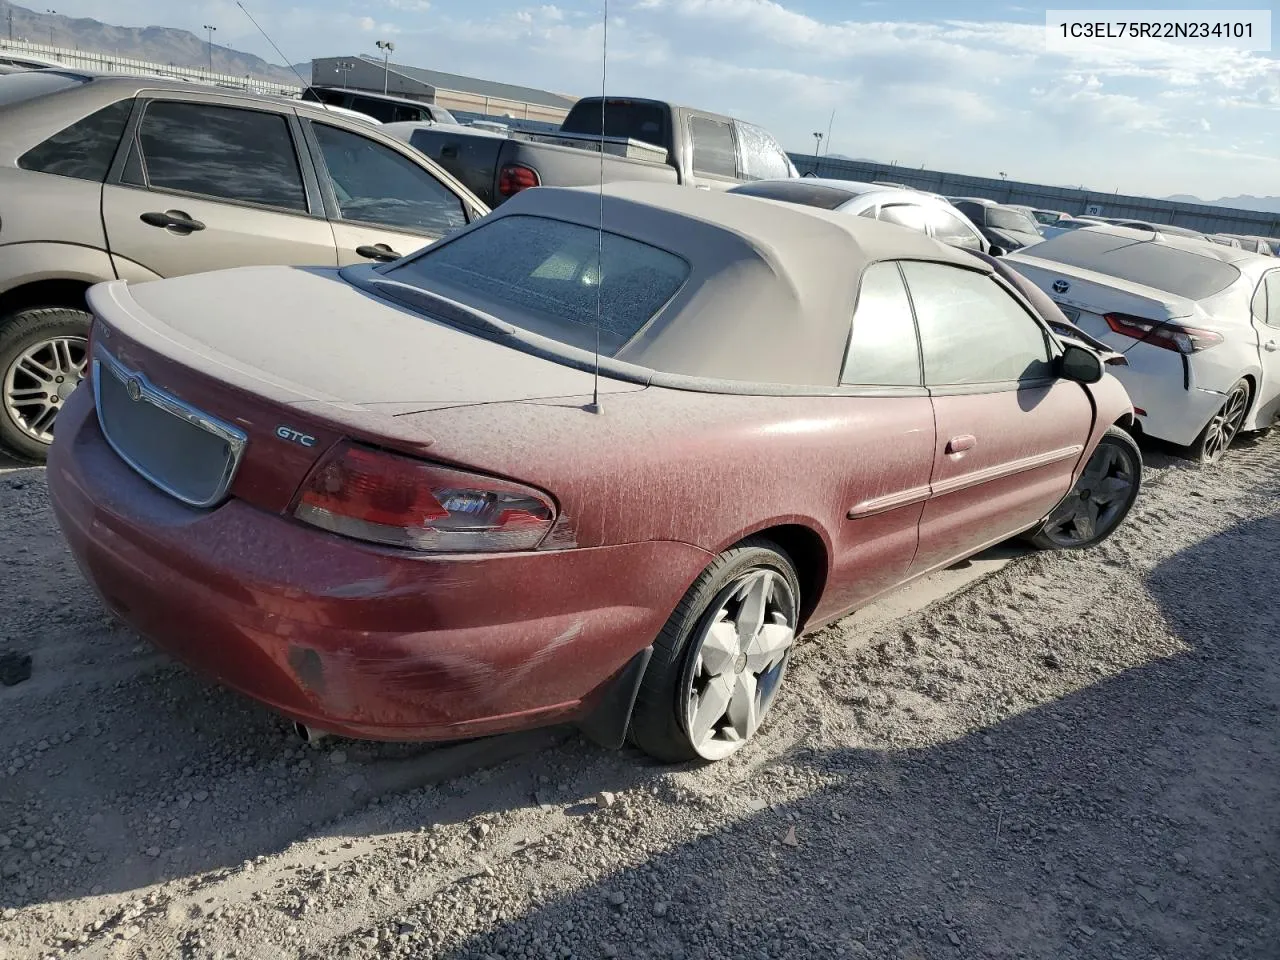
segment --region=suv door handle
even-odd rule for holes
[[[1275,340],[1269,340],[1264,345],[1264,349],[1268,351],[1275,351],[1280,348],[1280,347]]]
[[[359,256],[381,262],[390,262],[398,259],[402,256],[386,244],[381,243],[374,245],[362,245],[357,247],[355,251]]]
[[[163,212],[147,212],[140,215],[140,221],[152,226],[169,229],[177,234],[184,235],[205,229],[205,224],[190,217],[184,212],[177,209]]]
[[[945,452],[949,455],[955,455],[960,454],[973,448],[976,444],[976,438],[971,435],[960,435],[950,439],[946,445]]]

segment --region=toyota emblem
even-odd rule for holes
[[[131,401],[137,402],[142,399],[143,389],[140,379],[136,377],[131,377],[126,383],[126,392]]]
[[[1054,281],[1052,288],[1055,293],[1062,294],[1066,293],[1069,289],[1070,285],[1068,281],[1064,279],[1059,279]]]

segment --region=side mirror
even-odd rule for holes
[[[1006,255],[1009,251],[1002,246],[993,243],[989,248],[989,255],[995,257],[1001,257]]]
[[[1068,343],[1058,361],[1058,375],[1063,378],[1085,384],[1092,384],[1101,380],[1104,372],[1101,359],[1092,351],[1076,344]]]

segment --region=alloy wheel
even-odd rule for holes
[[[1139,481],[1140,465],[1127,448],[1105,441],[1099,444],[1072,490],[1052,514],[1042,530],[1042,535],[1056,547],[1067,548],[1078,547],[1104,537],[1123,519],[1132,496],[1135,485]]]
[[[22,433],[36,442],[47,444],[52,442],[55,421],[62,406],[84,377],[88,362],[87,341],[84,337],[65,336],[38,341],[19,354],[5,371],[0,391],[6,413]]]
[[[1215,463],[1223,457],[1238,433],[1247,412],[1249,396],[1249,390],[1246,384],[1240,383],[1233,389],[1222,406],[1208,424],[1202,446],[1201,462],[1209,464]]]
[[[771,707],[786,670],[795,639],[798,616],[796,597],[785,577],[770,569],[754,568],[741,576],[720,592],[697,640],[684,688],[684,726],[692,747],[703,759],[718,760],[734,752],[753,736]]]

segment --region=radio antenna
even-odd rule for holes
[[[299,81],[301,87],[305,91],[311,84],[304,80],[296,68],[253,17],[241,1],[237,0],[236,4],[275,51],[279,58],[288,66],[290,70]],[[327,105],[320,103],[316,105],[327,109]]]
[[[603,194],[605,158],[605,132],[607,73],[608,0],[603,0],[602,67],[601,96],[601,125],[599,149],[598,218],[596,276],[597,293],[592,401],[588,409],[594,413],[602,413],[599,391],[600,349],[602,313],[603,257],[603,217],[604,213]]]

